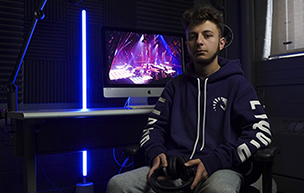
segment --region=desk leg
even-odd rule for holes
[[[34,128],[35,130],[35,125],[28,124],[24,124],[24,131],[23,129],[24,135],[23,141],[24,147],[23,145],[24,169],[24,192],[27,193],[36,193],[37,191],[36,178],[36,161],[35,142],[35,133]]]

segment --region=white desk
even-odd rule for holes
[[[69,118],[73,117],[74,118],[101,116],[130,115],[136,115],[147,114],[151,113],[152,109],[140,109],[142,108],[137,109],[117,108],[101,108],[97,109],[80,110],[82,109],[65,109],[43,110],[38,110],[16,111],[12,111],[8,112],[8,117],[11,118],[19,120],[36,119],[62,118],[68,117]]]
[[[36,154],[49,154],[74,151],[79,151],[87,149],[95,149],[125,146],[134,143],[138,143],[140,138],[141,132],[147,121],[147,117],[151,113],[152,109],[135,109],[113,108],[106,108],[102,109],[90,109],[86,111],[80,110],[47,110],[25,111],[12,111],[7,113],[8,118],[12,118],[14,135],[13,136],[13,144],[15,155],[24,158],[24,193],[33,193],[37,192],[36,177]]]

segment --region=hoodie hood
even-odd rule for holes
[[[225,58],[219,57],[218,58],[218,62],[221,68],[216,72],[212,74],[208,77],[208,82],[211,83],[215,81],[217,81],[221,79],[225,79],[227,77],[231,77],[229,76],[240,74],[238,75],[243,75],[243,71],[241,67],[241,64],[239,60],[229,60]],[[186,77],[190,79],[190,82],[197,84],[197,78],[199,78],[199,76],[195,74],[194,69],[194,64],[192,61],[186,65],[186,69],[185,73],[184,73]]]

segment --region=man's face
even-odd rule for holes
[[[194,62],[194,63],[199,64],[207,65],[214,61],[214,59],[218,57],[217,56],[220,50],[222,50],[225,44],[225,39],[223,38],[219,38],[219,32],[217,26],[213,23],[209,21],[205,22],[195,26],[190,25],[186,31],[187,39],[187,47],[189,55]]]

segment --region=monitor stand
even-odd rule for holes
[[[148,102],[148,97],[129,97],[127,100],[125,107],[128,108],[152,108],[155,106],[153,105],[149,105]]]

